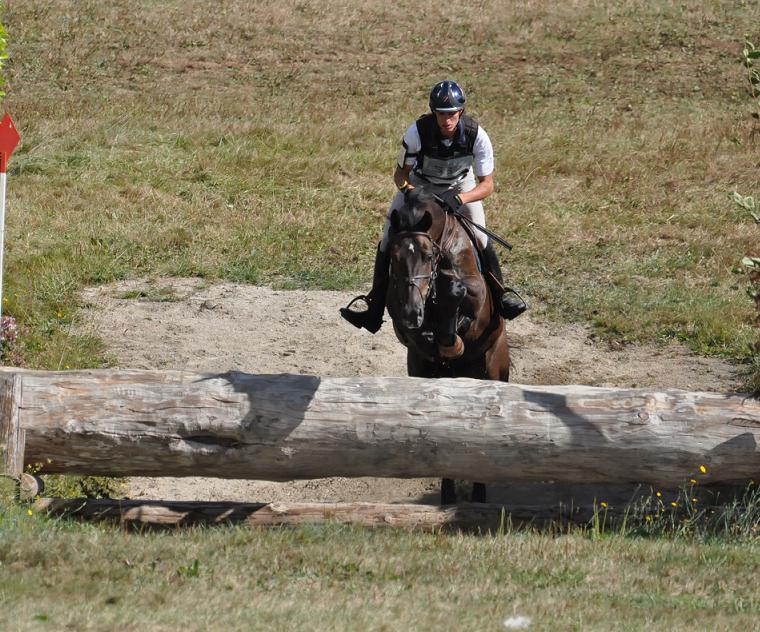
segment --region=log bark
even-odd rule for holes
[[[195,476],[281,480],[334,476],[441,477],[489,482],[562,480],[566,482],[644,483],[676,488],[695,477],[701,483],[743,483],[760,477],[760,403],[746,395],[672,390],[616,389],[581,386],[531,386],[465,379],[367,378],[324,378],[298,375],[206,374],[170,371],[102,370],[96,371],[22,373],[17,415],[26,441],[25,463],[41,463],[44,472],[116,476],[134,475]]]
[[[40,498],[32,505],[34,510],[56,516],[86,521],[100,521],[117,523],[129,526],[172,527],[225,524],[243,524],[254,527],[289,526],[312,524],[340,523],[368,527],[392,527],[428,531],[441,530],[489,531],[493,532],[511,525],[529,523],[533,525],[554,524],[558,521],[586,524],[593,518],[594,507],[559,507],[527,506],[505,507],[494,504],[463,504],[445,507],[429,505],[404,504],[344,503],[275,503],[183,502],[95,499],[70,499]],[[608,516],[610,521],[619,514],[610,512]]]

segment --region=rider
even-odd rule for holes
[[[441,197],[450,212],[459,212],[481,226],[486,226],[482,201],[493,192],[493,176],[494,162],[492,145],[486,132],[475,120],[464,114],[465,94],[456,82],[444,79],[432,88],[429,101],[431,113],[422,116],[406,130],[402,140],[402,147],[394,174],[394,181],[399,190],[394,197],[388,214],[404,205],[404,191],[421,185]],[[376,333],[381,326],[389,280],[389,234],[390,220],[386,219],[382,237],[376,253],[372,288],[365,298],[369,309],[360,312],[350,309],[350,305],[340,310],[341,315],[355,326]],[[497,288],[494,283],[488,283],[494,293],[499,313],[506,319],[514,319],[527,309],[527,304],[510,288]],[[503,287],[503,281],[499,263],[493,244],[486,234],[479,230],[473,229],[483,255],[484,274],[491,273]]]

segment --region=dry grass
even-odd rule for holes
[[[532,630],[566,630],[693,629],[698,616],[700,629],[722,630],[751,629],[760,611],[754,579],[760,554],[752,543],[704,543],[611,536],[593,539],[582,533],[559,535],[524,532],[480,536],[409,533],[332,527],[260,530],[245,528],[192,529],[178,533],[127,533],[114,529],[79,526],[0,511],[0,561],[5,572],[0,578],[0,624],[4,629],[33,630],[44,624],[57,629],[97,630],[178,629],[438,630],[501,629],[503,619],[518,614],[532,618]]]
[[[460,80],[497,149],[497,192],[486,204],[490,225],[517,245],[508,260],[508,275],[549,319],[582,318],[617,340],[682,339],[701,352],[744,357],[754,336],[744,279],[733,272],[744,254],[757,248],[757,226],[728,199],[729,192],[757,193],[758,151],[739,58],[745,34],[760,42],[760,10],[756,3],[627,1],[403,3],[288,0],[249,2],[29,0],[5,3],[10,53],[7,105],[23,136],[10,164],[5,309],[22,323],[17,356],[27,365],[54,368],[94,366],[105,361],[98,341],[71,337],[67,326],[76,316],[75,291],[83,285],[145,275],[198,275],[293,287],[337,288],[366,286],[375,242],[392,189],[390,176],[402,129],[424,109],[429,87],[444,76]],[[505,537],[435,536],[329,528],[273,531],[222,529],[175,534],[138,534],[56,523],[3,508],[0,518],[0,625],[4,629],[321,629],[496,629],[512,614],[532,616],[535,629],[693,629],[751,629],[758,617],[756,540],[737,542],[520,534]]]
[[[509,275],[552,318],[583,318],[619,340],[682,338],[700,352],[745,356],[751,336],[751,308],[732,269],[757,240],[757,230],[727,201],[730,190],[750,193],[756,184],[757,154],[739,57],[745,34],[760,23],[760,11],[750,3],[575,2],[566,4],[483,2],[475,9],[467,3],[297,2],[228,2],[213,10],[189,0],[156,3],[38,2],[12,3],[6,11],[12,53],[7,102],[24,140],[11,165],[8,248],[11,311],[28,325],[26,362],[43,366],[99,363],[98,349],[86,343],[81,357],[52,316],[71,304],[72,291],[83,284],[141,275],[190,274],[280,285],[331,288],[366,285],[373,247],[392,188],[390,174],[402,128],[424,110],[428,87],[442,76],[455,76],[468,89],[473,112],[490,132],[497,148],[497,193],[488,202],[489,223],[517,245],[508,259]]]

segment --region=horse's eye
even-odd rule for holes
[[[434,255],[431,251],[431,253],[427,253],[425,256],[425,260],[428,261],[433,261],[434,257]]]

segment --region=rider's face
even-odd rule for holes
[[[444,137],[451,137],[453,136],[462,113],[462,110],[454,112],[442,112],[436,111],[435,114],[438,125]]]

